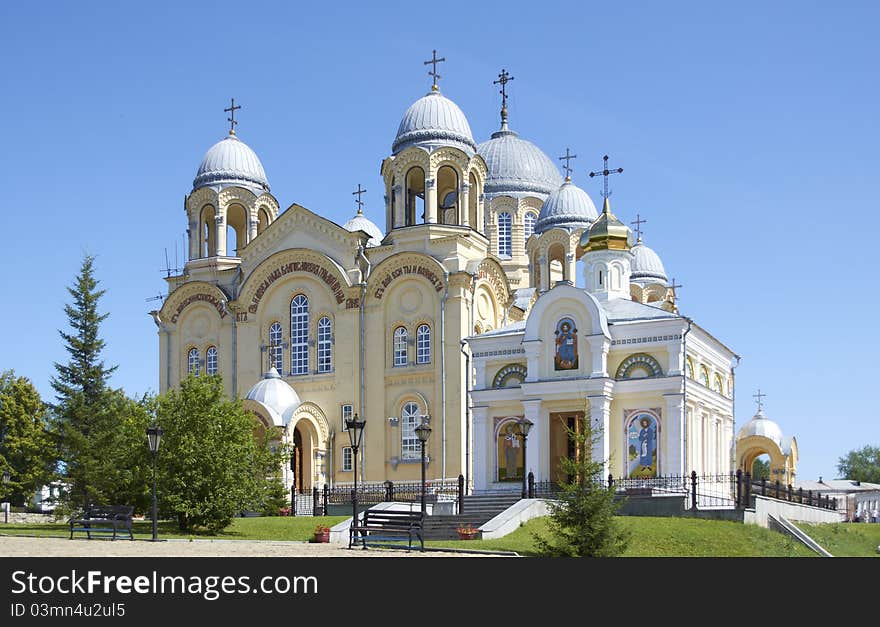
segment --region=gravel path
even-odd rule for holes
[[[0,536],[0,557],[241,557],[456,557],[493,557],[497,556],[475,553],[458,553],[434,551],[421,552],[390,549],[348,549],[346,545],[283,541],[207,540],[169,540],[155,543],[143,540],[100,540],[24,537]]]

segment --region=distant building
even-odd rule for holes
[[[847,521],[853,521],[857,514],[861,522],[869,521],[871,513],[880,507],[880,484],[864,482],[846,479],[836,479],[825,481],[820,477],[818,481],[806,481],[798,482],[794,489],[802,488],[805,494],[811,490],[814,496],[818,493],[822,495],[837,499],[838,511],[845,515]]]

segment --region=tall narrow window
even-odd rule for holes
[[[342,426],[341,430],[344,432],[348,429],[347,421],[352,419],[353,415],[353,405],[349,404],[345,404],[341,406],[341,410]]]
[[[214,346],[212,346],[207,349],[206,354],[206,371],[208,375],[213,375],[217,374],[218,370],[218,349]]]
[[[500,257],[510,257],[512,253],[512,247],[511,224],[512,223],[511,214],[507,212],[503,212],[498,215],[498,253]]]
[[[421,450],[420,445],[420,441],[415,430],[421,422],[421,414],[418,403],[413,402],[409,402],[403,405],[401,416],[401,455],[403,459],[420,459]]]
[[[418,364],[427,364],[431,362],[431,331],[430,326],[426,324],[422,324],[417,329],[417,358],[416,360]]]
[[[526,212],[524,218],[524,245],[528,240],[530,236],[534,233],[534,227],[537,219],[537,215],[533,212]]]
[[[308,342],[309,308],[308,298],[300,293],[291,300],[291,331],[290,335],[291,355],[291,375],[303,375],[308,374]]]
[[[282,326],[279,322],[275,322],[270,326],[269,333],[269,359],[271,366],[275,368],[279,373],[283,372],[283,357],[282,334]]]
[[[200,374],[200,365],[199,352],[197,348],[191,348],[188,352],[188,373],[191,373],[197,376]]]
[[[319,319],[317,336],[318,344],[317,350],[318,368],[319,373],[332,372],[332,342],[331,337],[332,325],[329,317],[324,316]]]
[[[341,470],[345,472],[351,472],[353,469],[353,451],[351,447],[343,447],[342,452],[342,466]]]
[[[394,367],[407,366],[407,346],[408,334],[405,327],[397,327],[394,332],[393,341]]]

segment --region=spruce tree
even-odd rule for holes
[[[121,400],[108,387],[108,379],[116,367],[106,367],[100,356],[105,344],[99,333],[100,324],[110,315],[98,313],[99,301],[106,291],[98,289],[98,281],[94,275],[94,257],[86,254],[73,286],[67,288],[72,300],[65,308],[71,331],[58,330],[69,356],[67,364],[54,363],[58,375],[50,381],[57,395],[53,411],[59,434],[66,479],[68,483],[67,504],[73,508],[103,501],[106,496],[100,486],[109,450],[113,443],[113,434]]]
[[[604,460],[593,458],[593,452],[603,436],[600,429],[592,427],[588,406],[584,418],[578,419],[574,430],[566,425],[566,432],[573,445],[575,457],[561,459],[561,473],[568,478],[559,484],[559,493],[555,499],[549,502],[549,537],[536,534],[535,539],[539,554],[550,557],[612,557],[620,555],[626,548],[629,536],[615,516],[620,504],[615,498],[614,490],[608,486],[604,476]]]

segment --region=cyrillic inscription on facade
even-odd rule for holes
[[[404,265],[389,272],[387,276],[381,281],[380,285],[374,293],[375,298],[381,299],[385,291],[392,281],[403,275],[420,275],[426,278],[433,286],[438,293],[443,290],[443,282],[433,270],[419,265],[411,265]]]
[[[219,299],[215,295],[204,293],[199,293],[186,298],[178,305],[171,319],[171,323],[176,323],[184,308],[185,308],[192,303],[200,301],[209,303],[215,307],[221,319],[226,317],[226,313]]]
[[[333,272],[317,263],[305,261],[286,263],[273,270],[259,285],[248,308],[248,313],[256,313],[260,300],[268,288],[278,279],[293,272],[305,272],[313,274],[325,282],[331,290],[338,304],[342,303],[345,299],[343,287]]]

